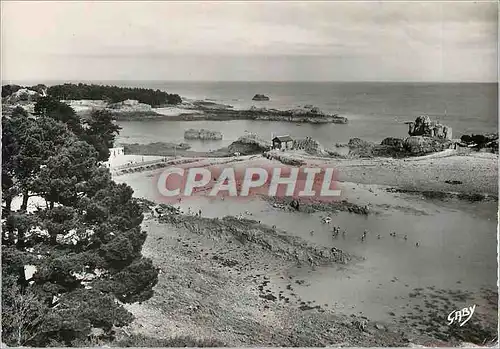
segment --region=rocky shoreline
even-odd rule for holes
[[[213,108],[208,109],[202,108],[200,109],[205,113],[202,115],[196,114],[196,119],[217,120],[248,120],[271,121],[278,121],[300,123],[305,123],[322,124],[327,123],[346,124],[348,123],[348,119],[335,114],[331,115],[313,111],[308,109],[279,110],[275,109],[259,108],[254,107],[244,110],[236,110],[225,108],[221,108],[217,109]],[[188,115],[183,115],[179,117],[188,117]]]
[[[208,101],[196,101],[192,102],[185,102],[177,106],[171,108],[176,113],[166,113],[162,110],[153,107],[150,111],[139,110],[135,113],[128,110],[111,110],[118,120],[128,120],[159,119],[169,121],[188,121],[205,120],[216,121],[239,120],[280,121],[285,122],[304,123],[323,124],[327,123],[344,124],[348,124],[348,118],[334,114],[326,114],[314,107],[307,107],[285,110],[252,107],[248,109],[239,110],[230,105],[226,105]]]

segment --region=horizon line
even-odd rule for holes
[[[176,83],[381,83],[404,84],[455,84],[459,83],[482,84],[499,84],[499,80],[493,81],[458,80],[448,80],[444,81],[432,80],[403,80],[399,81],[395,80],[187,80],[165,79],[139,79],[135,80],[129,79],[73,79],[36,79],[32,80],[22,79],[2,79],[2,85],[27,83],[31,84],[56,83],[92,83],[121,82],[153,82]]]

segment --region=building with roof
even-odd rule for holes
[[[277,136],[272,139],[272,143],[273,149],[275,149],[288,150],[293,148],[293,139],[288,135],[285,135],[281,136]]]

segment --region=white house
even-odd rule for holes
[[[109,161],[112,159],[125,155],[124,152],[124,148],[122,147],[114,147],[116,148],[111,148],[109,149],[110,153],[110,159],[107,160]]]
[[[124,148],[122,147],[114,147],[109,149],[110,155],[107,161],[103,162],[104,165],[109,168],[122,164],[125,160]]]

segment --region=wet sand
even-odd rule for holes
[[[286,206],[273,207],[272,203],[257,199],[247,202],[214,201],[201,198],[180,203],[185,214],[174,220],[147,218],[143,227],[149,234],[143,251],[163,270],[154,298],[140,305],[131,305],[130,310],[138,317],[129,330],[153,336],[192,335],[198,338],[216,338],[230,345],[299,345],[306,346],[345,345],[406,346],[409,342],[428,345],[456,345],[460,342],[490,340],[497,328],[496,283],[496,201],[471,202],[452,198],[427,199],[418,194],[388,192],[387,186],[345,182],[340,184],[351,205],[370,205],[369,214],[318,208],[310,212],[296,212]],[[464,165],[452,156],[445,159],[420,159],[411,164],[399,164],[402,172],[414,169],[417,175],[446,173],[465,184],[451,186],[468,193],[474,189],[491,194],[496,184],[489,183],[496,174],[492,170],[496,160],[490,157],[466,159],[472,162]],[[298,239],[276,249],[272,240],[258,240],[242,243],[237,225],[231,224],[221,233],[221,217],[227,215],[253,220],[252,229],[258,232],[274,227],[284,235]],[[394,180],[398,173],[387,169],[387,159],[346,161],[339,168],[346,169],[344,178],[360,179],[363,173],[369,173],[372,182]],[[320,249],[336,248],[352,257],[344,264],[330,259],[313,267],[303,257],[298,264],[291,250],[312,252],[303,246],[316,246]],[[115,180],[128,182],[139,196],[158,201],[153,183],[154,171],[117,176]],[[458,329],[447,325],[446,317],[450,312],[474,304],[478,306],[470,326]],[[448,185],[435,176],[425,187],[450,192]],[[332,237],[331,224],[349,231],[345,236]],[[269,161],[259,157],[239,162],[241,166]],[[187,216],[188,206],[193,213],[202,210],[203,218]],[[320,222],[327,214],[333,218],[330,225]],[[359,239],[364,229],[370,230],[365,241]],[[469,176],[478,176],[476,182],[466,180]],[[211,164],[211,159],[203,159],[203,165]],[[396,238],[388,234],[393,230],[397,231]],[[408,188],[402,178],[400,188]],[[365,330],[359,325],[368,320]],[[428,169],[430,160],[437,163]]]

